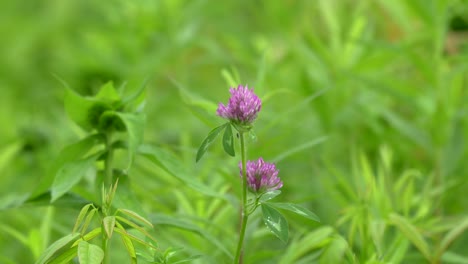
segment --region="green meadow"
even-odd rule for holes
[[[315,214],[319,222],[288,210],[279,210],[287,221],[288,239],[278,239],[258,209],[249,216],[244,242],[243,263],[320,264],[351,263],[374,264],[395,263],[468,264],[468,2],[464,0],[343,0],[219,1],[197,0],[73,1],[55,0],[33,1],[2,1],[0,10],[0,264],[29,263],[233,263],[240,230],[241,187],[239,134],[233,129],[235,158],[225,153],[221,135],[213,141],[200,161],[196,162],[197,151],[210,130],[227,122],[216,114],[218,103],[228,103],[230,86],[245,85],[253,89],[263,104],[251,131],[246,134],[247,159],[262,158],[277,165],[283,186],[275,202],[297,204]],[[112,108],[110,115],[96,127],[82,122],[91,109],[86,102],[98,102],[126,102]],[[113,126],[115,145],[98,139],[85,148],[82,141]],[[113,202],[107,209],[101,193],[111,194],[107,179],[119,178]],[[68,236],[68,240],[59,247],[53,242]],[[109,146],[115,147],[111,158]]]

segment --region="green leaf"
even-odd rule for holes
[[[131,259],[131,262],[132,264],[137,263],[136,251],[135,250],[133,243],[131,239],[126,231],[120,223],[116,222],[117,227],[116,230],[121,236],[122,240]]]
[[[66,111],[68,115],[73,121],[84,129],[90,131],[93,127],[90,121],[89,116],[89,110],[98,102],[96,99],[83,97],[78,94],[72,90],[68,88],[66,91],[64,100],[65,106]]]
[[[151,214],[151,222],[155,225],[167,225],[178,228],[188,231],[192,232],[202,237],[222,251],[231,258],[233,258],[231,253],[217,237],[210,234],[205,229],[201,228],[195,223],[192,222],[188,217],[176,216],[171,216],[163,214]]]
[[[93,244],[91,244],[85,241],[81,241],[78,245],[78,256],[80,264],[100,264],[102,261],[104,257],[104,253],[102,249],[98,246]]]
[[[150,145],[142,145],[139,149],[139,153],[145,156],[156,165],[163,169],[163,170],[177,178],[195,190],[206,195],[221,198],[226,198],[208,186],[201,182],[189,172],[185,166],[180,166],[180,160],[173,154],[168,151],[161,148],[157,148]]]
[[[95,96],[94,98],[98,99],[99,101],[114,102],[122,100],[119,94],[115,88],[112,81],[110,81],[101,86],[99,91]]]
[[[314,213],[310,211],[306,208],[300,205],[295,204],[291,203],[268,203],[268,204],[277,208],[287,210],[297,214],[314,221],[320,222],[320,220],[318,216]]]
[[[81,210],[78,216],[74,226],[73,229],[72,233],[75,233],[78,228],[81,224],[81,223],[87,214],[89,209],[92,205],[93,204],[86,204]]]
[[[226,123],[222,125],[217,127],[210,131],[208,135],[203,141],[197,152],[196,158],[196,162],[198,162],[202,157],[211,143],[212,143],[221,132],[224,129],[230,124],[228,123]]]
[[[288,240],[289,233],[287,220],[286,220],[282,214],[275,209],[266,204],[261,204],[262,211],[263,217],[264,222],[270,231],[282,241],[286,243]]]
[[[231,127],[230,123],[228,123],[225,129],[223,137],[223,147],[226,153],[234,157],[235,155],[234,143],[234,139],[232,131],[232,127]]]
[[[81,234],[86,233],[86,231],[93,218],[95,213],[96,213],[97,209],[98,208],[93,208],[89,213],[86,218],[81,229]]]
[[[146,119],[146,115],[142,113],[116,113],[116,114],[126,126],[128,137],[128,143],[130,159],[132,158],[138,147],[143,141],[144,131]]]
[[[57,173],[51,188],[51,200],[52,202],[56,200],[68,191],[75,185],[79,182],[84,175],[93,165],[96,160],[102,153],[98,153],[90,156],[84,159],[79,160],[66,163],[63,167],[59,169]]]
[[[118,209],[116,213],[116,214],[121,213],[122,213],[131,218],[132,219],[139,221],[142,223],[143,223],[152,228],[153,228],[153,226],[151,222],[150,222],[146,219],[140,215],[133,211],[125,209]]]
[[[466,218],[449,231],[442,239],[442,240],[436,252],[436,256],[439,257],[443,255],[444,253],[455,240],[460,236],[465,233],[466,229],[468,229],[468,217],[466,217]]]
[[[59,169],[61,168],[68,162],[74,161],[83,158],[92,148],[100,143],[104,143],[104,137],[100,134],[92,134],[74,143],[67,146],[61,150],[57,157],[53,162],[52,166],[48,171],[46,177],[42,178],[40,183],[32,195],[34,197],[42,194],[49,189]]]
[[[78,233],[72,233],[58,240],[51,245],[44,251],[42,255],[36,262],[36,264],[43,264],[48,262],[54,255],[57,252],[79,237],[81,235]]]
[[[413,225],[405,218],[397,214],[393,213],[389,215],[389,219],[402,233],[402,234],[414,244],[424,256],[427,260],[431,261],[431,252],[427,243],[414,225]]]
[[[105,232],[106,232],[107,238],[111,238],[114,230],[116,219],[116,217],[114,216],[106,216],[103,220],[103,224]]]
[[[281,191],[279,190],[275,190],[271,191],[261,194],[259,201],[262,203],[263,202],[265,202],[274,198],[280,194],[281,194]]]
[[[49,262],[46,264],[59,264],[70,263],[77,255],[78,247],[74,246],[64,252],[57,257],[55,257]]]

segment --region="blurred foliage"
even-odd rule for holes
[[[254,88],[264,102],[255,130],[257,139],[249,142],[249,155],[276,161],[284,184],[282,200],[299,202],[315,211],[322,221],[320,225],[288,214],[292,240],[287,244],[278,241],[260,226],[260,217],[253,217],[247,229],[249,241],[246,259],[247,263],[354,263],[425,263],[439,253],[444,263],[467,263],[466,246],[468,239],[466,232],[468,173],[468,2],[464,0],[367,0],[212,1],[202,0],[72,1],[54,0],[32,1],[3,1],[0,5],[0,156],[0,239],[2,263],[32,263],[51,242],[70,232],[80,207],[17,206],[34,192],[41,179],[47,178],[52,161],[63,147],[81,138],[85,133],[68,119],[63,106],[65,91],[60,78],[81,95],[94,95],[102,84],[112,81],[118,86],[139,87],[148,78],[145,140],[164,149],[165,165],[157,166],[145,159],[136,159],[130,186],[137,194],[141,208],[151,216],[160,245],[185,257],[202,255],[192,263],[216,263],[227,259],[235,246],[238,202],[234,195],[238,193],[237,160],[222,154],[222,147],[213,147],[201,163],[195,165],[195,152],[209,128],[222,123],[215,115],[216,103],[226,101],[231,74],[235,80]],[[208,189],[193,184],[186,178],[195,178]],[[74,194],[83,195],[83,189],[74,189]],[[122,155],[122,167],[126,164],[126,156]]]

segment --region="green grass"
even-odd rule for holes
[[[220,1],[74,1],[8,1],[0,5],[0,142],[0,263],[33,263],[49,244],[71,231],[82,204],[50,207],[45,204],[14,207],[36,191],[40,181],[50,175],[52,163],[63,147],[82,138],[86,134],[68,118],[63,105],[65,90],[57,76],[82,95],[94,95],[100,86],[110,80],[136,89],[147,79],[145,141],[165,150],[165,169],[142,157],[136,159],[127,185],[136,195],[133,201],[122,199],[121,204],[135,206],[132,210],[144,212],[155,224],[154,234],[161,249],[182,248],[175,258],[201,255],[191,263],[229,263],[237,242],[239,194],[238,159],[225,155],[220,144],[214,144],[199,163],[195,163],[196,150],[209,130],[223,122],[215,113],[218,102],[227,102],[229,84],[249,84],[263,100],[263,107],[255,126],[256,139],[248,139],[248,155],[276,161],[284,184],[279,201],[301,203],[321,217],[321,224],[284,212],[289,221],[290,239],[286,244],[278,240],[264,227],[259,214],[253,214],[247,228],[246,263],[467,263],[468,171],[468,2],[463,0],[416,0]],[[86,177],[72,192],[86,198],[93,183]],[[117,165],[123,169],[127,164],[126,153],[116,153]],[[113,259],[127,258],[124,252],[114,250]],[[119,239],[112,246],[124,248]]]

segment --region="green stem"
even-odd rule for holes
[[[111,133],[106,134],[106,158],[104,162],[105,172],[105,179],[104,181],[105,185],[104,185],[106,188],[111,186],[112,184],[112,165],[113,157],[112,142]]]
[[[248,219],[247,204],[247,188],[246,165],[246,151],[244,133],[240,132],[241,153],[242,165],[242,216],[241,227],[239,237],[234,264],[238,264],[242,263],[243,245],[244,237]]]
[[[113,150],[112,147],[112,137],[111,132],[106,134],[106,157],[104,163],[104,186],[103,191],[106,192],[107,189],[111,190],[112,188],[113,175],[112,174]],[[102,231],[102,245],[104,253],[104,258],[102,264],[110,264],[109,247],[109,239],[107,236],[106,232]],[[104,218],[109,214],[109,210],[107,202],[107,197],[103,196],[107,194],[102,193],[103,199],[103,206],[102,204]],[[104,226],[101,226],[102,230],[104,230]]]

